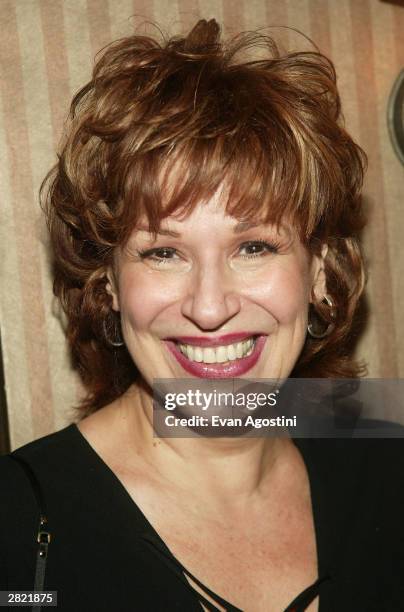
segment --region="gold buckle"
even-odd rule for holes
[[[49,544],[51,540],[51,535],[49,532],[45,531],[39,531],[37,537],[37,542],[40,544]]]

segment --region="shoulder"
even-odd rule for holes
[[[50,465],[60,454],[66,446],[67,437],[66,430],[70,430],[71,426],[65,429],[65,430],[52,434],[29,443],[21,447],[9,454],[0,457],[0,481],[3,492],[8,485],[12,485],[12,490],[20,489],[19,485],[28,484],[24,471],[20,466],[18,461],[13,458],[20,458],[24,461],[33,466],[33,469],[42,465]]]
[[[71,424],[63,429],[33,441],[17,449],[10,454],[7,458],[19,458],[29,464],[33,470],[39,470],[43,472],[58,470],[62,468],[67,469],[76,467],[88,454],[88,445],[75,424]]]
[[[34,501],[31,482],[21,462],[28,465],[35,478],[46,488],[48,482],[54,484],[63,481],[75,480],[85,457],[85,449],[81,448],[84,442],[75,425],[71,425],[61,430],[39,439],[21,447],[8,455],[0,457],[0,484],[2,492],[3,502],[0,506],[0,512],[14,508],[20,508],[29,501],[29,506]]]
[[[325,527],[324,532],[330,537],[328,526],[332,525],[336,536],[346,543],[350,539],[358,545],[362,540],[364,550],[368,550],[364,543],[370,540],[376,546],[376,537],[380,554],[401,557],[400,568],[403,562],[402,549],[404,542],[404,532],[402,520],[402,513],[404,506],[404,438],[348,438],[344,439],[320,439],[304,440],[308,449],[305,457],[312,485],[312,491],[317,507],[322,506]],[[400,551],[386,548],[393,538],[400,543]],[[356,554],[353,543],[352,555]],[[369,559],[374,555],[369,553]]]
[[[362,423],[360,437],[332,438],[318,438],[295,440],[297,446],[301,452],[314,485],[326,493],[330,499],[338,500],[338,506],[342,501],[353,503],[357,501],[366,502],[382,495],[386,501],[401,498],[404,505],[404,427],[398,425],[391,428],[390,424],[378,423]],[[383,437],[383,427],[390,434],[396,437]]]
[[[404,426],[393,424],[386,424],[381,421],[379,425],[374,424],[363,426],[359,429],[350,431],[350,435],[338,437],[322,437],[296,441],[298,447],[303,449],[303,454],[307,454],[308,458],[320,463],[324,462],[324,467],[328,468],[334,465],[341,468],[345,466],[353,469],[366,467],[378,473],[383,471],[389,466],[390,473],[404,476]]]
[[[29,443],[15,450],[10,454],[0,457],[0,480],[3,483],[10,478],[14,479],[17,475],[21,473],[21,469],[14,458],[20,458],[29,464],[38,465],[45,463],[49,465],[49,461],[61,456],[67,449],[70,440],[74,438],[72,430],[75,426],[71,425],[58,432],[46,436]]]
[[[39,463],[50,458],[60,458],[68,452],[72,444],[77,444],[77,429],[76,425],[72,424],[56,432],[33,441],[17,449],[11,453],[11,456],[16,456],[30,462]]]
[[[24,548],[23,543],[32,540],[36,532],[39,515],[38,490],[46,504],[46,511],[51,523],[55,525],[57,517],[61,516],[61,521],[68,525],[75,508],[81,509],[86,506],[86,494],[93,489],[94,475],[97,470],[96,461],[87,447],[87,443],[74,424],[62,430],[32,442],[16,450],[11,454],[0,458],[0,488],[1,492],[0,515],[0,548],[11,550],[16,547],[14,540],[21,540],[21,547]],[[94,500],[95,507],[98,500]],[[28,471],[24,466],[28,466]]]

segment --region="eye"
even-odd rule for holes
[[[176,249],[168,247],[161,247],[157,248],[154,248],[141,251],[139,249],[138,254],[141,260],[147,259],[151,260],[157,263],[164,263],[168,261],[173,260],[176,254],[177,256]]]
[[[263,240],[256,240],[254,241],[249,241],[242,244],[239,248],[239,252],[242,258],[248,259],[265,256],[270,253],[277,253],[279,249],[279,244],[275,243],[271,243]]]

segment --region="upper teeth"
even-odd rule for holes
[[[252,353],[254,345],[254,339],[252,338],[247,339],[247,340],[233,344],[217,346],[218,347],[202,347],[186,344],[179,344],[179,348],[186,357],[192,361],[201,362],[212,364],[213,363],[222,363],[245,357]]]

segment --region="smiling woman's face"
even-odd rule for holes
[[[326,293],[322,258],[310,257],[292,228],[283,226],[277,231],[275,226],[241,223],[226,214],[215,196],[209,203],[200,205],[186,218],[181,220],[175,216],[164,219],[156,239],[149,232],[146,225],[135,230],[125,248],[116,253],[114,269],[109,271],[110,282],[106,287],[113,297],[113,308],[121,313],[122,331],[126,345],[139,371],[150,385],[154,378],[212,377],[283,378],[289,376],[301,352],[306,335],[308,308],[313,289],[318,300]]]

